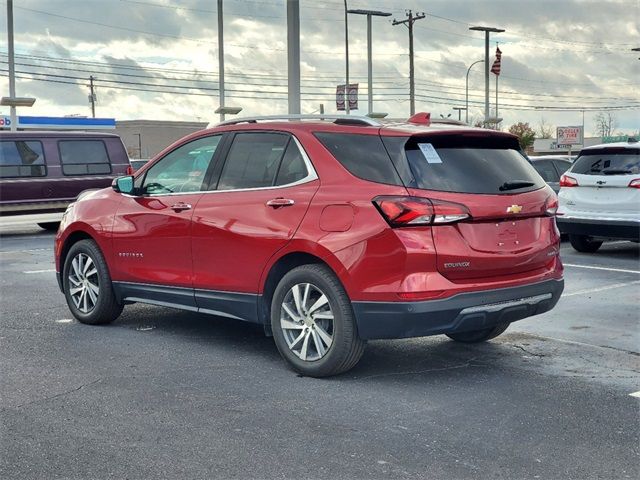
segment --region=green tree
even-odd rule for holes
[[[529,148],[533,146],[534,140],[536,136],[535,131],[530,127],[529,123],[518,122],[520,123],[513,124],[509,129],[509,132],[515,135],[519,138],[520,145],[523,150],[527,150]]]

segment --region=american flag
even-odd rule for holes
[[[491,68],[491,72],[496,75],[499,76],[501,71],[501,55],[502,53],[498,46],[496,49],[496,58]]]

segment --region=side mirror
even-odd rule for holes
[[[113,182],[112,185],[113,190],[119,193],[132,195],[136,195],[134,184],[134,176],[124,176],[116,178]]]

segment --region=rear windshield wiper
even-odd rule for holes
[[[618,169],[610,168],[608,169],[602,169],[600,173],[607,175],[626,174],[630,174],[634,172],[628,169]]]
[[[500,191],[504,191],[528,187],[535,185],[534,182],[519,180],[516,180],[512,181],[508,181],[503,183],[499,188]]]

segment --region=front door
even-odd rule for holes
[[[148,169],[144,175],[136,178],[135,182],[139,196],[125,196],[118,208],[113,227],[114,260],[115,268],[112,274],[114,281],[124,282],[124,288],[129,291],[128,296],[135,298],[138,291],[140,298],[152,298],[156,303],[177,304],[195,307],[193,298],[191,232],[191,218],[202,193],[221,135],[211,135],[193,140],[173,150]]]
[[[194,285],[197,304],[202,310],[248,320],[256,317],[256,301],[261,275],[268,260],[291,239],[302,220],[310,202],[320,184],[309,160],[294,137],[284,133],[244,132],[235,134],[217,183],[217,190],[205,193],[196,208],[193,220],[193,245]]]

